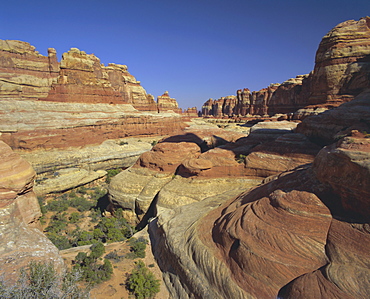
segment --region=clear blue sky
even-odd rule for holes
[[[281,1],[255,0],[114,0],[73,0],[58,1],[50,0],[8,0],[1,3],[0,16],[0,39],[12,39],[25,41],[35,46],[41,54],[47,55],[47,48],[51,47],[56,48],[59,57],[73,46],[90,53],[94,53],[106,65],[111,62],[128,65],[129,72],[141,82],[146,91],[156,97],[168,89],[170,96],[177,99],[181,108],[197,106],[198,110],[207,99],[235,94],[237,89],[246,88],[258,90],[276,82],[280,83],[296,75],[308,73],[313,69],[315,53],[322,37],[337,24],[348,19],[358,19],[370,14],[370,0],[293,0]]]

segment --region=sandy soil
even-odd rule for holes
[[[113,267],[113,274],[111,279],[96,286],[91,291],[91,298],[98,299],[131,299],[135,297],[129,294],[125,287],[125,282],[135,265],[135,260],[123,258],[117,262],[111,260]],[[167,290],[162,280],[162,275],[160,269],[156,263],[151,251],[151,246],[149,242],[146,251],[146,256],[143,261],[147,267],[151,264],[150,270],[155,276],[155,277],[161,281],[161,291],[156,295],[155,299],[166,299],[170,298]],[[82,246],[68,249],[60,252],[67,266],[71,266],[72,261],[79,252],[88,252],[91,245]],[[119,256],[127,254],[129,251],[129,245],[125,242],[117,242],[106,245],[105,255],[115,250]],[[137,238],[143,236],[149,241],[149,237],[146,229],[133,236]]]

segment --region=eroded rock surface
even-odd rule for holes
[[[314,70],[309,75],[299,75],[280,84],[272,84],[266,88],[252,92],[247,88],[238,90],[235,96],[223,97],[217,100],[209,100],[202,106],[202,115],[207,116],[212,115],[216,117],[231,116],[273,115],[281,113],[289,115],[300,109],[300,113],[295,113],[294,119],[302,119],[308,115],[316,114],[320,110],[336,107],[343,103],[351,100],[366,88],[370,87],[370,18],[366,17],[357,21],[351,20],[339,24],[324,36],[316,53]]]
[[[370,153],[368,140],[364,134],[353,132],[354,136],[345,138],[337,143],[322,149],[316,157],[313,166],[307,165],[266,178],[265,183],[251,190],[246,187],[235,187],[234,191],[243,191],[237,196],[225,193],[191,204],[171,210],[163,210],[157,220],[150,223],[152,239],[156,242],[153,250],[163,272],[166,283],[173,297],[178,298],[281,298],[366,298],[370,288],[370,275],[367,245],[370,240],[368,218],[369,201],[367,178],[370,171],[366,165]],[[300,134],[287,134],[274,141],[278,143],[280,138],[291,138],[307,142]],[[284,150],[276,148],[276,154],[284,155]],[[275,148],[272,144],[266,142],[266,149]],[[257,146],[252,151],[265,145]]]
[[[13,152],[9,146],[0,141],[0,261],[2,265],[2,274],[6,280],[14,281],[19,275],[19,269],[27,265],[32,260],[47,262],[54,262],[57,268],[63,267],[63,261],[59,255],[58,249],[38,229],[30,227],[30,223],[34,226],[41,214],[37,199],[32,189],[35,176],[35,172],[29,164],[17,154]]]

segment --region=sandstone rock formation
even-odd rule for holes
[[[342,137],[348,135],[350,135],[352,130],[357,130],[361,132],[370,132],[370,125],[369,121],[370,117],[370,89],[367,89],[353,99],[351,102],[345,103],[335,109],[329,110],[321,114],[304,119],[297,127],[297,131],[304,134],[316,142],[324,145],[329,144]]]
[[[35,173],[31,166],[17,154],[13,152],[9,146],[0,141],[0,243],[0,261],[2,265],[2,274],[6,280],[14,281],[19,276],[19,269],[27,265],[32,260],[47,262],[54,262],[57,268],[63,267],[63,261],[59,255],[57,248],[36,228],[31,228],[30,224],[35,225],[41,214],[38,202],[32,189]]]
[[[25,42],[9,40],[0,40],[0,99],[29,100],[36,100],[40,98],[44,98],[48,95],[52,83],[56,81],[60,70],[55,50],[51,48],[48,51],[48,57],[44,56],[35,51],[36,48]]]
[[[128,136],[177,134],[185,125],[180,117],[173,113],[158,113],[157,105],[152,96],[147,94],[140,84],[127,70],[127,66],[115,64],[102,65],[96,56],[74,48],[64,54],[60,64],[57,60],[55,49],[48,49],[48,57],[39,54],[34,47],[25,42],[6,40],[0,40],[0,114],[0,140],[4,141],[14,149],[33,150],[37,148],[64,148],[89,144],[98,144],[108,139],[115,139]],[[172,106],[177,108],[177,101],[168,97]],[[151,111],[152,113],[141,113],[137,110]]]
[[[317,50],[314,70],[308,75],[301,75],[280,84],[273,84],[263,90],[250,92],[247,88],[238,90],[236,96],[225,97],[215,101],[209,100],[202,106],[202,116],[212,115],[217,117],[228,116],[272,115],[280,113],[290,114],[299,109],[307,107],[306,115],[296,114],[295,118],[303,118],[313,110],[336,107],[343,103],[351,100],[365,89],[370,87],[370,17],[366,17],[356,21],[352,20],[341,23],[324,36]]]
[[[163,95],[157,97],[157,104],[158,110],[159,112],[171,110],[177,113],[182,113],[182,109],[180,108],[178,108],[178,104],[176,100],[174,98],[170,98],[168,91],[165,91]]]
[[[113,204],[124,208],[132,221],[144,220],[154,215],[163,208],[169,209],[203,200],[208,197],[236,189],[241,186],[252,187],[260,183],[265,177],[298,167],[298,166],[312,162],[320,147],[310,142],[304,135],[291,133],[296,123],[282,122],[265,122],[252,127],[252,133],[246,138],[244,134],[219,129],[203,128],[196,125],[186,130],[186,134],[169,137],[159,142],[152,150],[141,155],[138,161],[133,167],[122,172],[113,179],[109,187],[110,200]]]
[[[117,105],[101,104],[67,103],[23,100],[25,101],[0,100],[0,133],[0,139],[9,144],[12,148],[28,150],[73,147],[101,143],[105,140],[122,138],[132,136],[139,136],[162,135],[181,132],[186,125],[182,122],[181,116],[174,113],[161,113],[139,112],[128,104]]]
[[[48,49],[48,58],[35,51],[35,47],[25,42],[9,40],[0,40],[1,59],[0,94],[0,99],[31,99],[36,100],[41,99],[49,101],[88,103],[132,104],[139,109],[156,111],[156,105],[151,95],[147,95],[140,83],[127,71],[127,66],[123,65],[111,64],[104,66],[94,54],[88,54],[75,48],[63,54],[62,62],[58,63],[55,49]]]
[[[359,167],[357,160],[343,159],[341,163],[323,162],[324,156],[328,160],[332,159],[333,150],[325,147],[317,157],[313,167],[304,166],[268,179],[266,183],[250,191],[246,189],[237,196],[225,193],[204,200],[200,202],[164,212],[150,224],[154,253],[164,273],[164,278],[173,297],[188,298],[276,298],[279,294],[279,298],[365,298],[370,286],[367,245],[370,240],[367,211],[369,207],[367,184],[357,183],[358,176],[347,174],[346,169]],[[368,157],[369,146],[365,138],[353,138],[353,149],[346,148],[347,141],[338,144],[338,151],[346,151],[348,156],[356,155],[360,157],[359,151]],[[343,187],[338,187],[327,174],[334,173],[339,177],[335,181],[340,177],[347,182]],[[359,196],[352,197],[351,203],[347,202],[349,191]],[[368,174],[369,170],[366,166],[364,179]],[[354,212],[353,207],[359,208]]]

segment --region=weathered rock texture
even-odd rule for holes
[[[41,215],[39,205],[35,195],[32,189],[35,176],[35,173],[31,166],[17,154],[12,151],[10,147],[0,141],[0,261],[2,266],[1,273],[6,280],[14,281],[19,276],[19,269],[27,265],[32,260],[47,262],[51,261],[55,263],[57,267],[61,267],[63,263],[57,249],[38,229],[29,227],[29,224],[35,224]]]
[[[137,112],[130,104],[114,105],[105,104],[67,103],[23,100],[25,101],[1,100],[0,105],[0,139],[15,149],[33,150],[38,149],[65,148],[93,144],[99,144],[108,139],[114,139],[132,136],[138,136],[163,135],[180,132],[186,126],[179,114],[170,113]]]
[[[202,129],[200,125],[187,129],[186,134],[169,137],[161,141],[149,151],[141,155],[137,162],[133,167],[122,172],[113,179],[109,187],[110,199],[113,204],[120,206],[128,211],[131,221],[144,219],[155,215],[157,211],[164,208],[169,209],[203,200],[208,197],[236,189],[242,186],[246,188],[255,186],[268,176],[276,174],[312,162],[320,147],[310,142],[304,135],[291,133],[296,124],[282,121],[261,123],[252,128],[252,133],[246,138],[244,134],[212,128]]]
[[[318,108],[329,108],[336,107],[343,103],[351,100],[365,89],[370,87],[370,18],[366,17],[356,21],[347,21],[338,25],[324,36],[317,50],[314,70],[308,75],[302,75],[279,84],[273,84],[263,90],[251,92],[248,88],[237,91],[237,95],[221,98],[217,100],[209,100],[202,106],[202,112],[204,116],[212,115],[217,117],[230,116],[273,115],[279,113],[292,113],[299,109],[306,107],[306,112],[295,115],[295,118],[301,118]]]
[[[296,131],[304,134],[312,140],[323,145],[329,144],[342,137],[348,135],[350,135],[352,130],[357,130],[361,132],[370,132],[370,89],[367,89],[350,102],[342,104],[342,105],[335,109],[329,110],[318,115],[309,117],[303,120],[297,127]]]
[[[171,110],[177,113],[182,113],[182,109],[178,107],[178,103],[177,102],[174,98],[170,98],[168,91],[164,91],[166,92],[162,95],[157,97],[157,102],[158,112]]]
[[[158,113],[158,108],[153,96],[147,94],[143,87],[127,70],[127,66],[115,64],[102,65],[97,57],[74,48],[64,54],[60,64],[57,60],[55,49],[49,49],[47,57],[36,52],[34,47],[25,42],[6,40],[0,40],[0,140],[4,141],[14,149],[33,150],[37,148],[64,148],[89,144],[99,144],[105,140],[131,136],[177,134],[185,125],[182,118],[174,113]],[[161,111],[177,107],[176,100],[168,97],[168,102],[161,102]],[[181,113],[181,109],[171,109]],[[150,112],[141,112],[137,110],[145,110]]]
[[[127,210],[131,220],[134,222],[142,219],[147,212],[151,215],[156,213],[150,208],[151,205],[170,208],[198,201],[208,196],[232,189],[241,184],[255,185],[261,178],[240,178],[240,170],[234,173],[230,170],[229,175],[221,174],[216,169],[222,168],[225,163],[232,163],[235,169],[244,167],[236,162],[234,153],[225,150],[228,154],[228,158],[218,158],[219,162],[211,166],[215,169],[214,175],[209,176],[206,181],[199,176],[188,177],[182,170],[187,163],[200,157],[203,151],[211,152],[214,147],[242,137],[239,133],[226,132],[220,129],[214,129],[205,131],[197,130],[188,131],[183,135],[172,136],[163,140],[153,147],[151,151],[142,154],[134,166],[122,172],[112,179],[109,189],[110,199],[113,204],[120,206]]]
[[[337,154],[333,148],[324,148],[316,158],[313,167],[307,166],[269,178],[266,183],[251,190],[242,192],[236,197],[225,193],[199,202],[162,213],[150,226],[154,253],[164,273],[165,280],[174,298],[274,298],[278,297],[284,298],[365,298],[370,289],[370,275],[367,245],[370,240],[368,209],[370,205],[367,194],[368,184],[360,184],[357,175],[349,175],[347,170],[362,167],[366,173],[363,177],[366,180],[370,170],[367,165],[369,145],[366,138],[353,138],[351,149],[346,146],[346,139],[338,144],[337,151],[346,153]],[[334,155],[338,155],[338,163],[330,163]],[[351,159],[340,159],[340,155],[351,156]],[[340,177],[344,186],[337,185]],[[350,203],[348,197],[349,191],[352,195]],[[328,175],[335,174],[333,178]]]
[[[25,42],[9,40],[0,40],[1,57],[0,98],[26,99],[41,99],[49,101],[88,103],[133,104],[135,108],[156,111],[156,105],[152,96],[147,94],[140,84],[127,70],[127,66],[123,65],[111,64],[104,66],[94,54],[88,54],[75,48],[63,54],[62,61],[58,63],[55,49],[48,49],[48,57],[39,54],[34,47]]]
[[[35,51],[36,48],[25,42],[9,40],[0,40],[0,95],[1,99],[8,98],[6,99],[23,100],[27,99],[35,100],[47,97],[52,83],[56,81],[60,70],[55,51],[54,49],[48,49],[48,57],[44,56]]]

